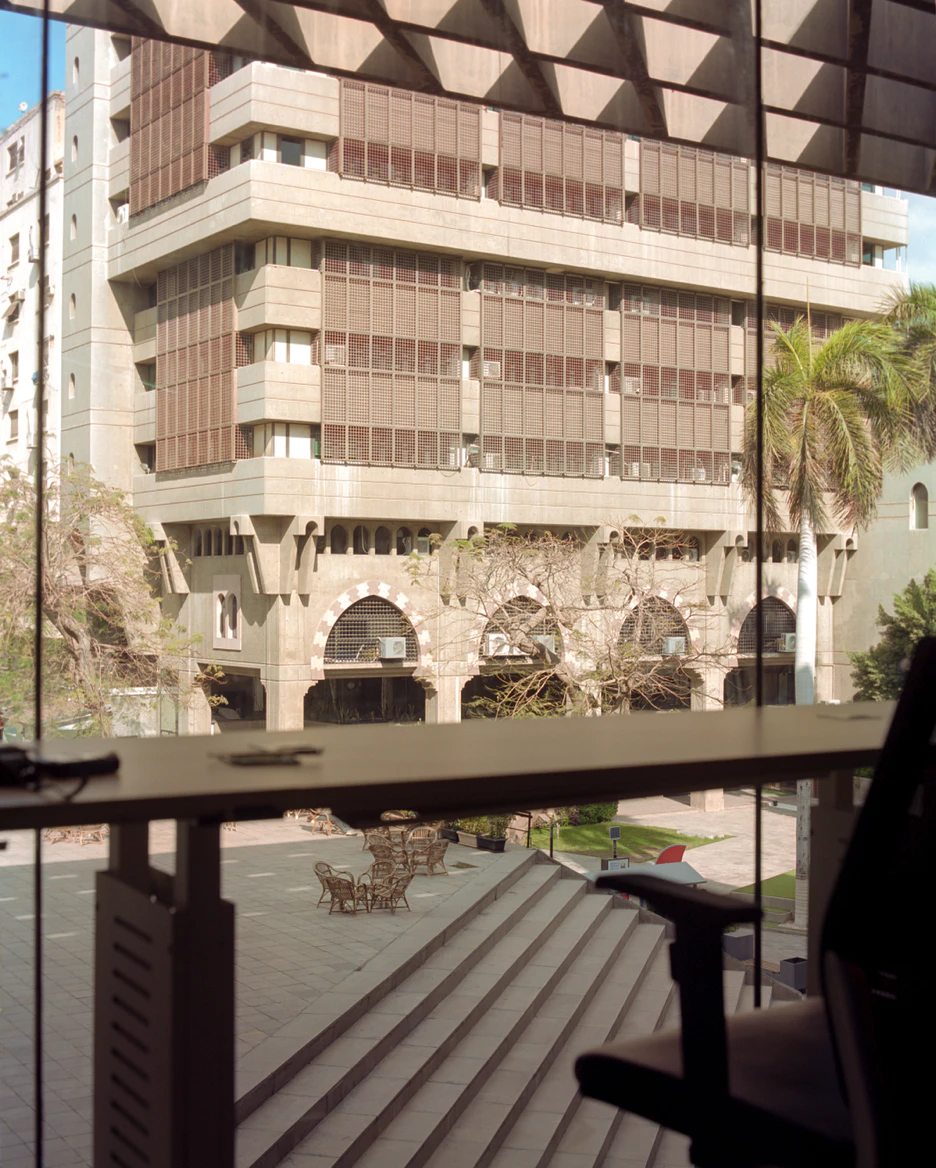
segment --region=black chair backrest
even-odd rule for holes
[[[936,727],[936,636],[920,640],[864,805],[859,816],[830,901],[822,932],[823,985],[844,1085],[855,1120],[859,1160],[879,1166],[906,1163],[918,1140],[929,1131],[928,1072],[936,1017],[934,988],[926,983],[931,960],[932,882],[936,864],[936,825],[931,741]]]

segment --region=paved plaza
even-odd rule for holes
[[[416,876],[407,895],[413,912],[329,916],[326,905],[316,908],[321,889],[312,867],[318,859],[358,875],[371,864],[359,834],[327,837],[294,820],[240,823],[235,831],[222,831],[223,894],[236,904],[236,1034],[238,1059],[278,1032],[323,993],[334,988],[498,860],[493,854],[456,847],[449,849],[449,875]],[[47,1166],[90,1164],[92,1056],[92,971],[94,874],[106,865],[107,845],[44,844],[45,1069],[47,1128]],[[0,1163],[6,1168],[32,1165],[28,1147],[32,1134],[33,833],[3,833],[9,847],[0,853]],[[174,824],[158,822],[150,830],[155,865],[173,869]]]

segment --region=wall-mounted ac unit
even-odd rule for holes
[[[511,644],[505,633],[490,633],[485,636],[484,643],[484,656],[493,657],[523,656],[522,652]]]
[[[630,472],[629,477],[635,479],[639,479],[640,475],[641,464],[638,462],[629,463]]]
[[[548,654],[555,655],[557,651],[556,640],[556,636],[549,634],[532,634],[530,638],[533,642],[542,645]]]
[[[639,395],[641,390],[641,378],[631,376],[622,378],[622,386],[624,394],[635,395]]]
[[[501,461],[502,457],[500,453],[487,451],[483,455],[483,469],[490,471],[500,471],[502,463]]]
[[[780,640],[780,645],[781,651],[791,653],[796,651],[796,633],[785,633]]]
[[[31,263],[37,263],[39,260],[39,250],[35,243],[30,239],[28,254],[28,261]]]
[[[416,541],[416,548],[417,554],[423,555],[427,555],[431,554],[431,544],[429,536],[417,536]]]
[[[652,466],[650,462],[643,462],[641,465],[641,469],[640,478],[646,481],[650,481],[653,477],[652,472]]]
[[[406,637],[383,637],[379,639],[379,658],[384,661],[395,660],[406,660]]]
[[[704,468],[700,467],[692,468],[691,477],[692,481],[702,482],[706,481],[706,472]]]
[[[681,656],[685,655],[686,649],[686,638],[679,636],[671,636],[662,638],[662,656]]]
[[[347,346],[339,344],[325,344],[325,364],[328,365],[334,364],[343,365],[347,363],[346,358]]]
[[[119,205],[117,212],[117,221],[121,224],[126,224],[129,222],[130,212],[130,206],[128,202],[123,204]]]
[[[483,361],[483,378],[498,380],[501,378],[501,361]]]

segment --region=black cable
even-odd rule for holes
[[[36,477],[36,559],[34,633],[34,702],[35,740],[41,743],[43,732],[42,684],[43,680],[43,656],[44,566],[43,561],[45,486],[45,439],[44,426],[45,388],[47,248],[52,227],[46,228],[47,197],[50,0],[43,0],[41,42],[40,131],[39,168],[39,257],[38,352],[36,413],[37,454]],[[34,843],[34,1054],[35,1166],[42,1168],[44,1161],[43,1137],[44,1121],[43,1073],[43,992],[42,929],[43,910],[41,856],[41,830],[36,827]]]
[[[756,507],[755,598],[757,617],[755,624],[755,703],[758,710],[764,706],[764,614],[763,603],[764,500],[763,366],[764,362],[764,183],[765,145],[761,51],[762,13],[762,0],[756,0],[754,12],[753,65],[754,84],[756,228],[757,232],[755,307],[756,325]],[[754,904],[758,909],[762,909],[762,784],[755,784],[755,840]],[[762,951],[762,924],[759,918],[754,925],[754,1008],[761,1007]]]

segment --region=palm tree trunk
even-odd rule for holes
[[[797,705],[812,705],[815,700],[815,675],[817,648],[818,593],[818,575],[816,537],[808,518],[804,516],[801,522],[797,592],[795,670],[795,693]],[[797,782],[797,805],[794,922],[805,929],[808,923],[808,889],[810,850],[810,821],[812,781],[808,779]]]

